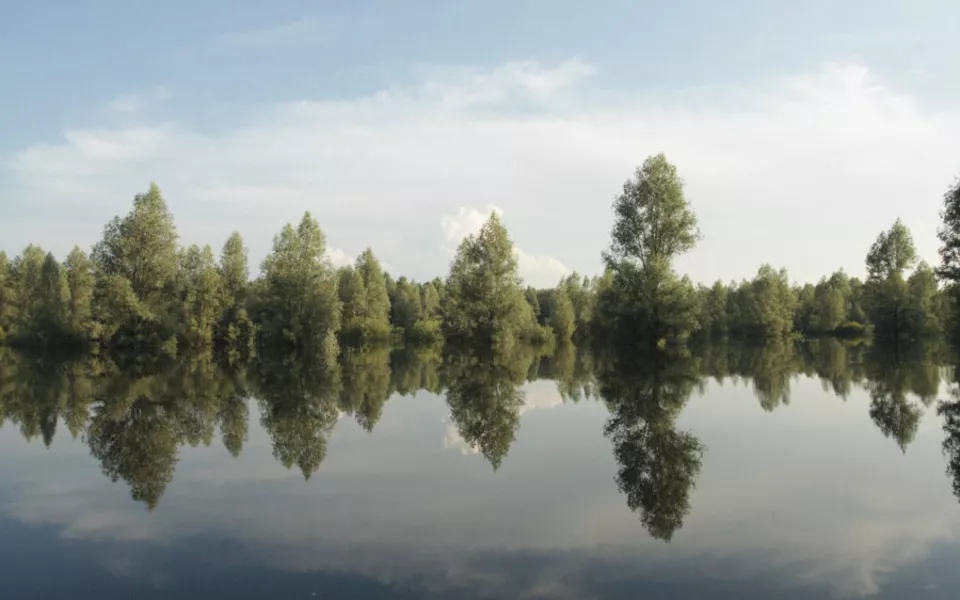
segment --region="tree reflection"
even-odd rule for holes
[[[340,371],[338,366],[329,366],[323,362],[304,362],[297,360],[262,360],[258,366],[256,388],[261,410],[261,424],[273,440],[273,455],[288,469],[297,464],[306,480],[318,470],[326,456],[328,438],[339,418],[338,397],[340,390]]]
[[[945,434],[945,438],[942,444],[943,453],[947,459],[947,473],[950,477],[954,495],[960,500],[960,388],[955,386],[951,391],[951,400],[941,402],[938,406],[937,412],[943,418],[943,430]]]
[[[690,510],[689,495],[699,472],[704,448],[694,435],[676,429],[676,419],[693,391],[700,383],[698,363],[687,355],[655,352],[643,355],[633,354],[609,357],[600,372],[600,394],[610,408],[612,415],[605,426],[605,434],[612,440],[619,469],[617,476],[618,488],[626,495],[629,508],[639,513],[641,522],[653,537],[669,541]]]
[[[109,478],[126,482],[134,499],[155,508],[173,476],[182,444],[211,446],[217,436],[231,456],[240,456],[248,436],[250,398],[257,399],[261,424],[272,441],[274,457],[288,468],[298,467],[306,480],[322,466],[329,439],[341,416],[348,415],[367,431],[374,432],[391,395],[409,396],[422,390],[446,396],[452,421],[464,442],[484,455],[495,471],[500,468],[518,434],[525,400],[522,385],[537,378],[554,380],[563,401],[603,398],[611,413],[606,429],[619,467],[616,483],[651,535],[669,540],[690,510],[689,495],[699,471],[703,447],[695,437],[676,428],[676,420],[694,389],[711,377],[721,383],[729,379],[746,382],[766,412],[789,402],[794,376],[819,377],[825,390],[845,399],[861,387],[869,396],[867,415],[904,453],[916,435],[920,420],[947,377],[947,350],[937,344],[885,345],[825,338],[801,340],[782,339],[759,344],[731,343],[692,345],[689,350],[615,351],[565,343],[546,349],[517,344],[497,350],[456,346],[370,347],[342,351],[339,362],[262,356],[241,366],[226,368],[204,352],[169,359],[119,355],[112,360],[96,356],[64,357],[19,354],[0,348],[0,422],[9,421],[26,439],[52,445],[64,429],[85,441]],[[948,436],[944,444],[954,478],[960,468],[960,398],[939,405]]]
[[[347,350],[343,354],[341,362],[342,384],[340,395],[340,410],[353,415],[359,424],[367,431],[372,431],[382,414],[384,405],[392,393],[390,369],[390,348],[386,346]]]
[[[420,346],[399,348],[393,350],[390,357],[391,377],[391,387],[402,396],[414,395],[421,390],[436,394],[441,392],[440,372],[443,361],[442,348],[438,345]]]
[[[464,441],[471,446],[477,448],[496,471],[509,451],[519,425],[520,409],[524,402],[524,395],[520,388],[526,377],[534,358],[533,350],[516,344],[508,350],[502,351],[461,347],[453,349],[444,360],[443,381],[452,419]]]
[[[885,437],[893,439],[904,453],[917,433],[924,406],[928,406],[938,394],[940,379],[940,369],[932,361],[935,349],[927,346],[903,346],[898,344],[876,345],[869,350],[869,359],[866,364],[867,378],[865,386],[871,398],[869,415]],[[907,397],[909,393],[919,397],[919,404]]]

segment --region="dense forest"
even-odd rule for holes
[[[865,257],[866,279],[838,271],[815,283],[793,284],[785,270],[763,265],[752,280],[698,286],[672,269],[675,257],[694,248],[701,234],[676,169],[662,154],[647,158],[615,199],[610,249],[603,253],[604,273],[594,277],[571,274],[552,289],[525,288],[518,274],[515,252],[503,222],[494,213],[478,233],[462,240],[446,278],[419,283],[384,272],[371,248],[361,253],[354,265],[336,270],[326,257],[325,236],[316,219],[307,212],[297,226],[287,224],[274,239],[273,248],[252,280],[242,236],[234,232],[216,256],[212,247],[180,246],[174,220],[157,185],[135,197],[130,212],[109,222],[89,255],[76,247],[62,261],[33,244],[12,259],[0,251],[0,340],[14,346],[90,348],[173,355],[182,347],[212,349],[234,362],[265,350],[330,362],[345,348],[402,340],[417,344],[443,342],[505,348],[515,343],[550,344],[573,339],[648,345],[687,341],[693,336],[773,339],[790,334],[852,336],[868,335],[897,340],[933,337],[951,328],[960,273],[960,186],[954,185],[944,197],[941,264],[937,270],[918,260],[909,229],[899,220],[879,235]]]
[[[694,336],[771,339],[791,334],[877,337],[901,340],[933,337],[951,328],[955,304],[953,291],[960,278],[960,186],[946,192],[940,236],[942,264],[935,270],[917,258],[909,229],[898,220],[866,251],[866,279],[838,271],[815,283],[793,284],[785,270],[763,265],[752,280],[698,286],[672,269],[673,258],[694,248],[701,235],[676,168],[661,154],[645,160],[615,199],[610,249],[603,253],[604,273],[593,277],[571,274],[551,290],[523,287],[513,246],[501,219],[494,213],[478,233],[463,239],[445,279],[417,282],[387,274],[370,248],[361,254],[354,265],[336,270],[326,257],[325,236],[316,219],[308,212],[297,226],[287,225],[278,233],[257,277],[251,279],[246,250],[240,233],[231,234],[217,257],[211,247],[180,247],[173,217],[157,185],[135,197],[130,212],[109,222],[89,255],[77,247],[61,261],[34,244],[12,259],[0,251],[0,340],[14,346],[71,348],[174,354],[182,347],[212,349],[234,362],[266,350],[329,362],[344,348],[403,340],[413,344],[452,343],[504,348],[516,343],[551,344],[572,339],[650,345],[687,341]]]

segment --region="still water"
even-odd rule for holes
[[[543,360],[522,349],[503,356],[379,350],[349,354],[340,365],[317,372],[291,361],[264,361],[245,370],[224,370],[202,358],[157,365],[115,364],[98,358],[64,362],[0,355],[0,574],[5,598],[838,598],[956,598],[960,592],[960,505],[953,492],[960,467],[960,405],[955,405],[952,361],[939,348],[881,349],[823,341],[752,347],[717,346],[669,356],[599,356],[567,347]]]

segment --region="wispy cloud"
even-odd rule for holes
[[[474,208],[460,207],[456,213],[444,215],[440,223],[445,242],[444,249],[448,254],[452,254],[463,239],[478,232],[493,213],[503,216],[504,211],[495,205],[488,205],[484,211]],[[532,254],[515,245],[514,253],[517,260],[519,273],[526,283],[539,287],[551,287],[557,284],[560,278],[570,273],[569,269],[554,257],[544,254]]]
[[[327,21],[313,16],[306,16],[292,21],[263,27],[237,31],[225,32],[214,36],[202,44],[202,49],[212,51],[262,51],[291,46],[328,39],[333,31],[329,26]]]
[[[749,277],[763,260],[787,267],[795,278],[810,279],[840,267],[857,274],[873,237],[899,216],[912,228],[922,255],[932,259],[941,195],[954,178],[960,147],[960,119],[956,113],[927,109],[911,96],[880,81],[864,65],[840,63],[719,94],[715,106],[657,102],[637,92],[598,93],[588,64],[572,61],[555,65],[512,63],[491,69],[449,70],[418,85],[393,88],[345,101],[306,100],[282,102],[229,129],[210,132],[176,123],[140,122],[137,126],[70,129],[61,139],[24,148],[7,161],[24,187],[15,200],[42,216],[82,206],[85,217],[102,221],[126,209],[131,196],[156,179],[170,199],[185,239],[219,246],[232,229],[240,229],[251,244],[251,259],[266,253],[274,232],[309,209],[320,219],[332,246],[354,255],[369,244],[402,273],[421,279],[444,273],[450,256],[435,252],[496,207],[503,207],[511,235],[521,249],[521,269],[549,272],[548,284],[568,268],[594,273],[600,268],[599,253],[608,244],[611,199],[644,156],[663,150],[679,167],[706,239],[678,265],[698,280]],[[92,242],[100,229],[63,223],[50,238],[33,240],[65,252],[73,242]],[[2,228],[3,239],[19,243],[24,233],[15,225]]]
[[[151,90],[139,92],[132,92],[121,94],[117,96],[107,103],[107,107],[111,112],[127,114],[134,114],[141,113],[149,108],[156,103],[168,100],[172,95],[169,89],[163,86],[157,86]]]

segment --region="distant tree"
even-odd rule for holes
[[[367,297],[363,279],[352,265],[339,269],[338,295],[342,306],[342,332],[349,336],[357,338],[362,337],[362,329],[367,312]]]
[[[273,250],[262,264],[263,280],[258,295],[257,313],[264,343],[293,352],[305,360],[312,359],[333,363],[339,351],[336,335],[340,325],[341,305],[338,297],[336,273],[325,255],[325,237],[317,222],[309,213],[305,214],[296,230],[289,223],[274,240]]]
[[[78,340],[89,340],[96,335],[93,318],[92,303],[95,286],[95,282],[92,263],[84,252],[79,247],[75,247],[68,256],[64,264],[69,291],[69,304],[67,328],[71,336]]]
[[[939,251],[941,262],[940,266],[936,269],[937,276],[949,286],[956,286],[960,281],[960,179],[958,179],[950,187],[944,196],[941,214],[942,224],[938,232],[938,237],[941,243]]]
[[[575,309],[569,295],[564,287],[559,287],[551,291],[551,300],[550,321],[548,324],[553,330],[558,339],[562,341],[568,341],[572,338],[577,326]]]
[[[718,280],[709,288],[703,287],[700,291],[700,319],[701,327],[706,333],[717,336],[722,336],[728,333],[730,327],[727,308],[730,293],[727,286]]]
[[[889,231],[881,233],[865,258],[869,276],[863,291],[865,309],[879,337],[899,339],[916,335],[909,321],[909,289],[904,277],[904,271],[912,267],[916,260],[916,253],[909,230],[898,219]]]
[[[234,231],[223,246],[218,267],[223,297],[223,306],[222,315],[216,330],[216,342],[225,351],[228,361],[235,362],[244,358],[249,359],[255,352],[257,329],[249,313],[248,306],[250,291],[248,256],[241,235]]]
[[[740,327],[742,331],[763,337],[783,336],[791,331],[793,327],[796,300],[785,269],[777,271],[769,265],[763,265],[753,280],[747,285],[740,286],[737,293],[740,306]]]
[[[392,300],[392,307],[393,325],[402,329],[408,334],[413,331],[416,325],[423,317],[423,313],[420,293],[415,284],[411,283],[405,277],[401,277],[396,284]]]
[[[910,232],[903,224],[898,218],[889,231],[881,233],[868,253],[866,261],[870,278],[885,279],[894,274],[903,275],[904,270],[910,269],[916,263],[916,252]]]
[[[484,345],[497,345],[510,344],[532,328],[535,322],[531,308],[526,301],[518,274],[513,245],[497,214],[493,213],[478,234],[469,236],[463,240],[454,259],[446,285],[446,301],[444,311],[444,327],[449,337],[475,342]]]
[[[127,307],[124,311],[100,310],[94,311],[105,332],[114,335],[123,329],[125,339],[119,343],[152,344],[167,344],[174,333],[175,323],[171,309],[176,300],[175,285],[178,267],[177,235],[173,217],[156,183],[151,185],[147,193],[135,195],[131,212],[123,218],[116,217],[105,227],[102,240],[93,248],[92,258],[97,274],[98,282],[94,303],[97,308]]]
[[[907,306],[906,325],[913,335],[920,337],[935,335],[942,330],[939,311],[937,304],[939,291],[935,273],[925,262],[921,262],[907,280],[908,301]]]
[[[20,301],[16,311],[19,323],[23,329],[28,330],[31,326],[40,308],[42,282],[43,278],[43,267],[47,254],[38,246],[28,245],[20,255],[14,259],[11,269],[16,290],[16,298]]]
[[[223,281],[213,252],[209,244],[203,248],[193,245],[181,252],[177,283],[180,305],[181,336],[188,345],[210,346],[213,342],[215,328],[222,318],[224,299]]]
[[[0,250],[0,342],[13,333],[18,317],[20,303],[13,268],[6,254]]]
[[[66,274],[52,253],[46,253],[41,271],[41,280],[40,287],[35,291],[38,295],[37,304],[37,313],[34,317],[34,332],[45,341],[60,341],[65,339],[68,334],[70,291]]]
[[[364,311],[360,327],[364,339],[383,339],[389,336],[390,328],[390,298],[381,266],[369,247],[356,259],[355,270],[363,284],[364,299],[363,306]]]
[[[530,306],[535,318],[542,324],[544,320],[541,320],[541,307],[539,299],[540,295],[536,289],[529,285],[524,292],[525,298]]]

